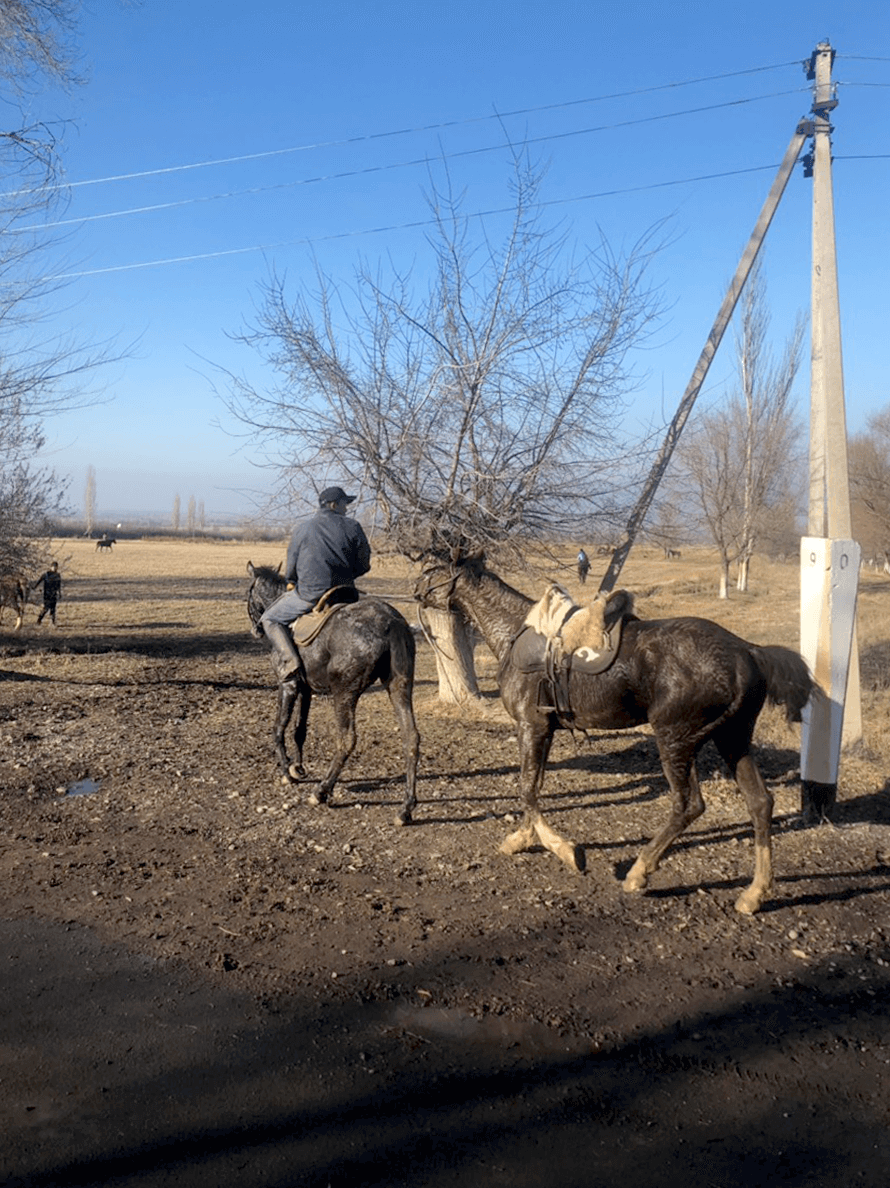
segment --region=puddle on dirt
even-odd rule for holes
[[[441,1008],[412,1006],[402,1003],[387,1009],[387,1023],[425,1040],[457,1042],[475,1048],[515,1049],[524,1055],[537,1057],[576,1055],[589,1055],[598,1050],[598,1046],[590,1037],[581,1035],[562,1035],[543,1023],[527,1022],[491,1015],[480,1017],[467,1016],[457,1011]]]
[[[100,787],[100,781],[88,777],[73,783],[66,788],[65,794],[69,796],[76,796],[92,794],[98,791]]]

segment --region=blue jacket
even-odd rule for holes
[[[354,585],[354,579],[370,571],[370,546],[363,529],[358,522],[327,508],[321,508],[314,516],[298,525],[294,531],[287,551],[286,580],[295,585],[299,594],[305,599],[313,603],[327,590],[338,585]]]

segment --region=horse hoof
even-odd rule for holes
[[[762,905],[763,901],[763,897],[759,892],[753,891],[749,888],[740,895],[735,903],[735,910],[741,914],[752,915],[756,913]]]
[[[308,795],[307,799],[307,803],[314,807],[322,806],[328,804],[328,794],[321,790],[316,790]]]
[[[531,828],[524,826],[506,837],[499,847],[501,853],[510,855],[526,851],[532,848],[537,839],[535,833]]]
[[[648,876],[642,864],[638,861],[630,870],[626,876],[622,884],[623,890],[629,893],[638,893],[646,890],[648,883]]]
[[[412,815],[410,811],[403,811],[405,812],[400,812],[396,818],[394,818],[394,824],[397,826],[406,826],[412,824]]]
[[[295,781],[305,778],[306,774],[305,768],[301,765],[297,764],[290,764],[288,770],[288,775]]]

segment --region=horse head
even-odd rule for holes
[[[414,592],[414,599],[422,605],[435,610],[448,611],[457,583],[464,575],[477,579],[485,570],[484,555],[480,552],[469,555],[452,550],[446,558],[440,555],[429,555],[424,562],[421,574],[415,583]]]
[[[247,595],[247,608],[252,624],[256,628],[263,613],[284,591],[286,583],[280,572],[281,568],[280,562],[276,568],[269,566],[254,566],[250,560],[247,564],[247,570],[252,579]]]

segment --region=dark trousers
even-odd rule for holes
[[[56,613],[57,601],[55,600],[50,601],[44,600],[43,608],[39,614],[37,619],[37,623],[40,624],[47,613],[49,613],[52,622],[55,626],[56,620]]]

